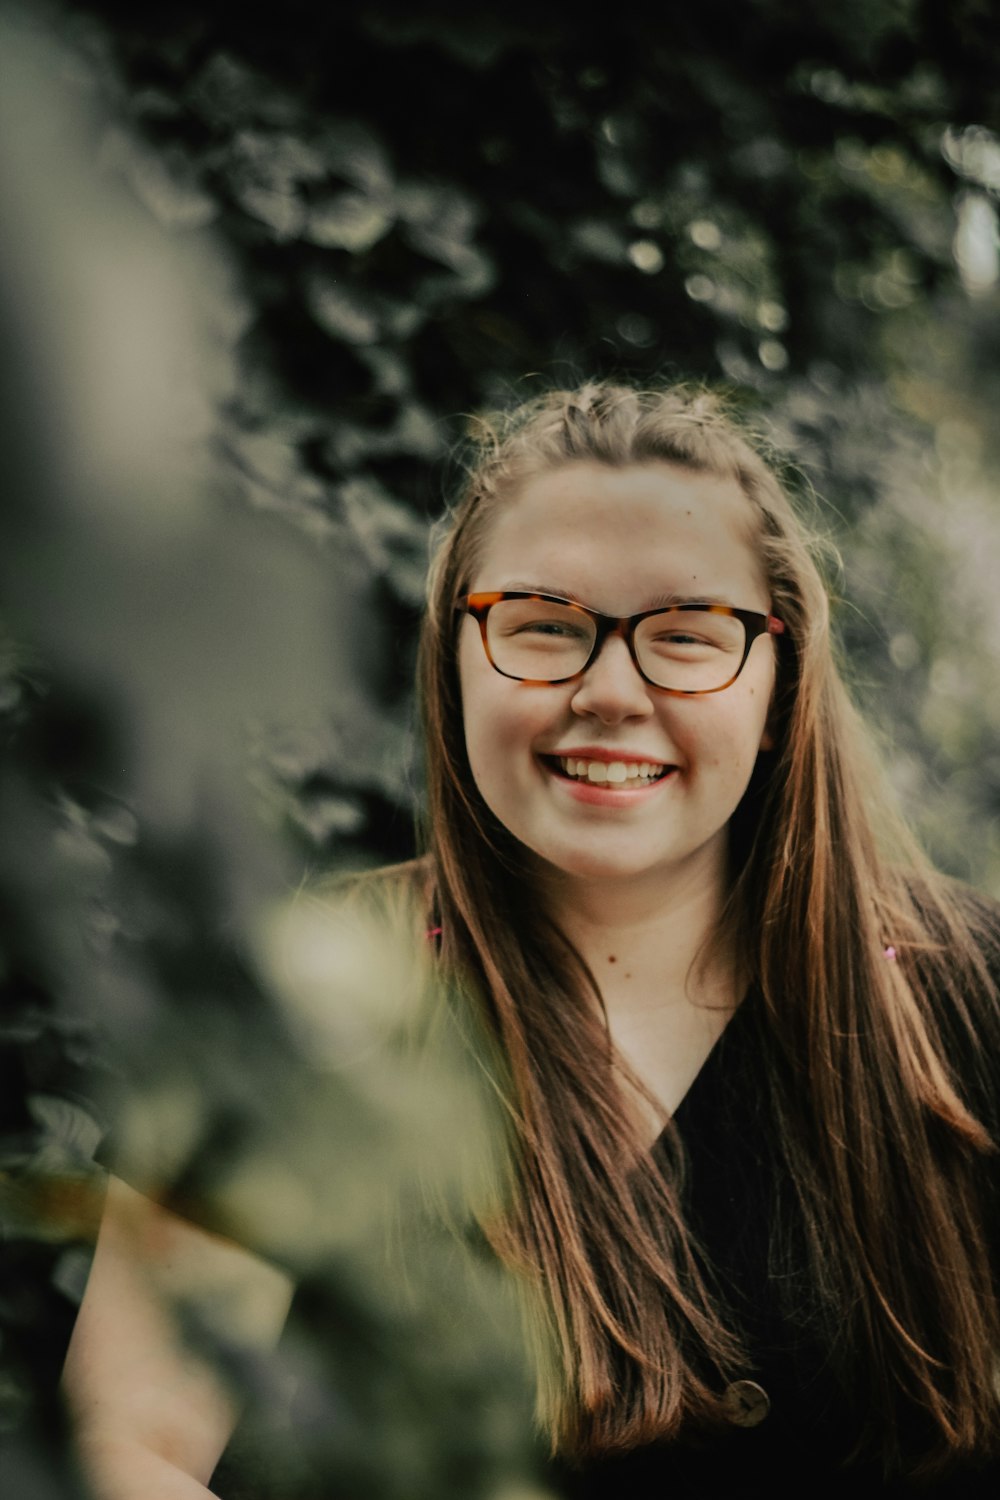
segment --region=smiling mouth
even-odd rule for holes
[[[615,761],[608,762],[572,757],[542,756],[545,763],[558,775],[565,779],[592,785],[627,790],[650,786],[661,780],[676,768],[655,762]]]

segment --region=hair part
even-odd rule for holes
[[[740,1336],[721,1312],[680,1205],[685,1156],[677,1133],[668,1127],[669,1171],[652,1162],[623,1103],[623,1082],[637,1086],[611,1048],[596,980],[567,939],[527,895],[522,849],[489,812],[475,785],[466,756],[456,656],[455,601],[468,587],[493,516],[529,477],[582,461],[622,467],[663,462],[735,480],[746,497],[774,611],[787,625],[778,653],[773,752],[762,758],[730,828],[732,882],[722,922],[765,1006],[769,1079],[780,1146],[804,1227],[809,1269],[838,1377],[873,1417],[857,1451],[880,1450],[887,1471],[938,1472],[958,1456],[987,1453],[998,1447],[995,1372],[1000,1323],[984,1223],[983,1171],[998,1121],[988,1117],[989,1081],[957,1077],[957,1058],[978,1058],[982,1030],[996,1025],[995,988],[983,956],[984,918],[932,872],[874,776],[865,733],[838,673],[831,644],[828,598],[810,541],[778,477],[778,464],[714,394],[702,389],[641,390],[594,382],[572,391],[552,391],[497,417],[476,419],[464,486],[433,561],[419,667],[428,779],[425,837],[448,981],[480,1008],[507,1062],[510,1124],[510,1205],[487,1227],[496,1248],[525,1276],[542,1351],[541,1411],[558,1448],[587,1452],[615,1450],[724,1420],[719,1392],[747,1363]],[[928,1440],[918,1456],[902,1450],[905,1402],[926,1413]],[[882,949],[891,938],[900,960],[887,964]]]

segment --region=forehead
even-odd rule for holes
[[[498,502],[480,547],[470,585],[472,589],[529,588],[570,595],[613,614],[637,612],[667,594],[710,598],[748,607],[768,604],[768,590],[756,540],[754,509],[735,479],[659,462],[618,468],[582,461],[533,477]]]

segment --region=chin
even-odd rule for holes
[[[648,867],[644,864],[639,864],[634,860],[596,852],[588,853],[580,850],[559,854],[534,851],[544,866],[566,877],[584,880],[622,880],[641,875]]]

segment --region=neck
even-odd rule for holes
[[[734,1006],[738,997],[730,942],[721,945],[725,951],[706,951],[706,943],[717,929],[727,886],[726,850],[721,844],[701,850],[681,867],[623,880],[559,875],[546,892],[552,915],[589,965],[600,987],[609,1016],[669,1007],[699,997]]]

